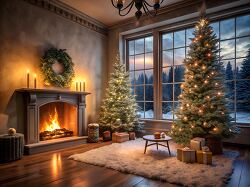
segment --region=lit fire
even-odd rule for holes
[[[48,131],[53,131],[57,129],[61,129],[60,124],[58,119],[58,115],[56,107],[55,107],[53,116],[52,114],[49,115],[49,119],[48,123],[46,120],[45,125],[45,129],[43,130]]]

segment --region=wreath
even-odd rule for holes
[[[44,82],[46,86],[52,85],[58,87],[70,87],[70,86],[75,75],[73,67],[74,67],[74,65],[70,56],[66,53],[66,49],[61,49],[51,48],[46,51],[44,55],[41,59],[40,68],[42,73],[44,77]]]

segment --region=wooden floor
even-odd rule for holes
[[[139,187],[143,186],[162,187],[172,187],[176,185],[148,179],[143,177],[130,174],[125,174],[114,170],[82,163],[66,159],[72,154],[85,152],[85,151],[110,144],[110,142],[91,144],[86,144],[79,146],[61,150],[28,156],[24,156],[23,159],[15,162],[4,164],[0,164],[0,187],[6,186],[25,187],[33,186],[31,187],[46,186],[61,187],[74,186],[85,187],[92,186],[96,187],[117,186],[121,187],[124,186],[134,186]],[[239,148],[230,146],[230,149],[239,151],[240,155],[234,163],[234,172],[230,181],[226,186],[235,187],[250,187],[250,148]]]

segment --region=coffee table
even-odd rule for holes
[[[146,140],[144,152],[145,155],[147,147],[154,145],[156,145],[157,146],[157,150],[158,150],[158,145],[160,145],[168,148],[169,154],[171,157],[171,154],[168,141],[172,140],[172,138],[168,136],[165,136],[165,138],[157,139],[155,139],[154,135],[147,135],[143,136],[143,139]],[[161,144],[162,142],[166,142],[167,145]],[[155,143],[148,144],[148,142],[153,142]]]

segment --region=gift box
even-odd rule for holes
[[[135,140],[135,132],[129,132],[129,140]]]
[[[196,151],[191,149],[187,147],[183,148],[177,148],[177,159],[183,162],[189,163],[193,163],[196,162]]]
[[[127,133],[112,133],[112,141],[115,143],[121,143],[129,140],[129,134]]]
[[[197,162],[200,164],[207,164],[211,165],[212,163],[212,152],[208,151],[196,151]]]
[[[111,135],[110,131],[104,131],[103,134],[103,141],[110,141],[111,139]]]
[[[197,151],[197,150],[201,150],[204,145],[205,147],[205,140],[206,139],[197,137],[193,139],[190,141],[190,148]]]

